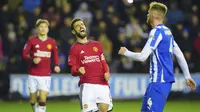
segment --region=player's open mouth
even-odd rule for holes
[[[81,28],[81,32],[84,32],[86,30],[82,29]]]

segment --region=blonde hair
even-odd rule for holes
[[[46,23],[49,27],[49,23],[48,20],[44,19],[38,19],[36,22],[35,26],[37,27],[42,23]]]
[[[163,13],[163,16],[165,16],[167,12],[168,9],[166,5],[162,3],[156,2],[151,2],[149,6],[149,11],[153,10],[157,10]]]

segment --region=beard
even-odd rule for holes
[[[77,37],[82,39],[86,37],[87,35],[88,34],[84,31],[85,32],[76,32],[75,30],[76,34]]]

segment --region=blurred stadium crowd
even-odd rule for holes
[[[27,73],[27,65],[22,60],[20,55],[24,45],[29,36],[36,34],[35,23],[37,19],[42,18],[49,20],[50,24],[49,36],[55,39],[59,48],[60,64],[63,73],[68,73],[69,69],[67,65],[67,58],[70,47],[75,41],[76,38],[72,35],[70,26],[71,20],[75,17],[83,18],[88,30],[88,38],[100,41],[104,48],[104,53],[110,66],[111,72],[124,73],[148,73],[148,61],[142,63],[133,61],[125,57],[121,57],[117,54],[120,46],[124,46],[133,51],[141,51],[147,39],[150,28],[146,23],[146,16],[148,9],[148,4],[152,1],[146,0],[135,0],[133,4],[128,3],[127,0],[22,0],[17,0],[14,2],[5,2],[8,0],[2,0],[0,8],[0,71],[5,74],[14,73]],[[191,72],[200,72],[200,29],[199,19],[200,15],[198,0],[159,0],[165,3],[169,8],[165,22],[167,26],[171,28],[175,39],[184,53],[186,59],[188,63]],[[179,74],[180,70],[179,67],[175,63],[175,72]]]

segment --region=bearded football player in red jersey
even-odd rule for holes
[[[86,28],[82,20],[77,18],[75,18],[74,20],[73,18],[71,25],[71,29],[73,34],[76,35],[77,41],[71,48],[70,51],[68,59],[68,63],[71,68],[71,72],[73,76],[79,76],[80,78],[79,82],[80,90],[80,95],[81,106],[82,112],[107,112],[107,111],[112,109],[112,100],[110,95],[110,91],[108,83],[108,81],[110,78],[109,68],[107,64],[103,54],[103,50],[101,45],[100,42],[89,40],[87,38]]]
[[[32,105],[33,111],[34,112],[46,112],[46,99],[49,92],[51,80],[51,67],[50,69],[51,62],[51,58],[53,54],[53,60],[55,65],[54,70],[55,72],[59,73],[60,71],[60,69],[58,61],[58,52],[55,40],[47,36],[49,30],[48,25],[49,27],[49,23],[48,21],[43,19],[39,19],[36,23],[37,33],[39,35],[30,37],[25,46],[23,50],[22,56],[24,60],[29,62],[30,64],[29,68],[28,85],[30,92],[30,104]],[[39,91],[39,105],[37,108],[37,94]]]

